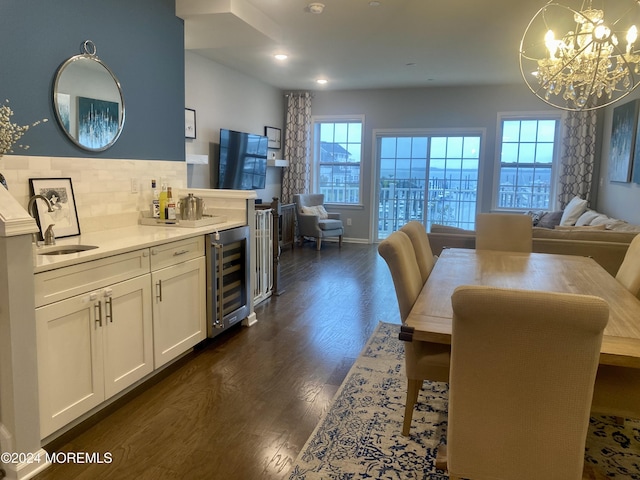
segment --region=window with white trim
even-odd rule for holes
[[[548,210],[553,208],[554,180],[556,167],[559,157],[561,114],[499,115],[498,150],[498,165],[496,179],[496,193],[494,205],[497,209],[528,210]]]
[[[314,179],[315,191],[324,194],[324,203],[355,204],[361,204],[361,173],[363,118],[357,118],[315,117],[314,122],[313,148],[314,168]]]

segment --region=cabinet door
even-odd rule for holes
[[[96,321],[101,307],[99,296],[95,293],[73,297],[36,309],[36,324],[41,431],[42,439],[89,410],[101,403],[104,399],[103,359],[101,327]]]
[[[154,359],[156,368],[176,357],[206,338],[206,264],[204,256],[174,266],[153,272],[152,277],[154,291],[153,314]]]
[[[103,305],[103,337],[105,384],[105,398],[108,398],[134,383],[153,371],[153,346],[150,274],[119,283],[101,290]]]

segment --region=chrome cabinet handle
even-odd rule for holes
[[[105,319],[109,321],[111,323],[113,323],[113,313],[112,298],[110,297],[105,300]]]
[[[180,250],[182,251],[177,251],[172,255],[177,256],[182,255],[190,252],[188,251],[190,250]]]
[[[162,302],[162,282],[163,281],[159,280],[158,281],[156,284],[156,297],[157,301]]]
[[[96,318],[95,321],[101,328],[102,326],[102,303],[103,302],[99,301],[94,304],[94,313]]]

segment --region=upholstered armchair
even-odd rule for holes
[[[317,250],[321,250],[321,242],[323,238],[332,237],[339,237],[339,248],[342,244],[342,239],[344,231],[343,224],[340,218],[340,213],[328,213],[324,207],[324,194],[295,194],[294,201],[296,208],[297,229],[301,244],[305,237],[311,237],[316,239],[316,244]]]

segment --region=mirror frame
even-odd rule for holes
[[[87,151],[98,152],[104,151],[113,146],[121,134],[124,127],[125,119],[125,105],[121,85],[116,77],[109,67],[96,56],[95,51],[95,45],[89,40],[84,42],[83,47],[84,53],[73,56],[63,62],[57,70],[52,92],[53,102],[56,118],[60,127],[71,141],[77,146]],[[93,148],[82,144],[79,139],[74,136],[72,132],[67,129],[61,116],[60,106],[58,100],[58,92],[60,80],[66,68],[78,61],[87,60],[96,62],[99,65],[110,75],[119,94],[120,102],[120,106],[118,130],[113,139],[107,144],[97,148]]]

